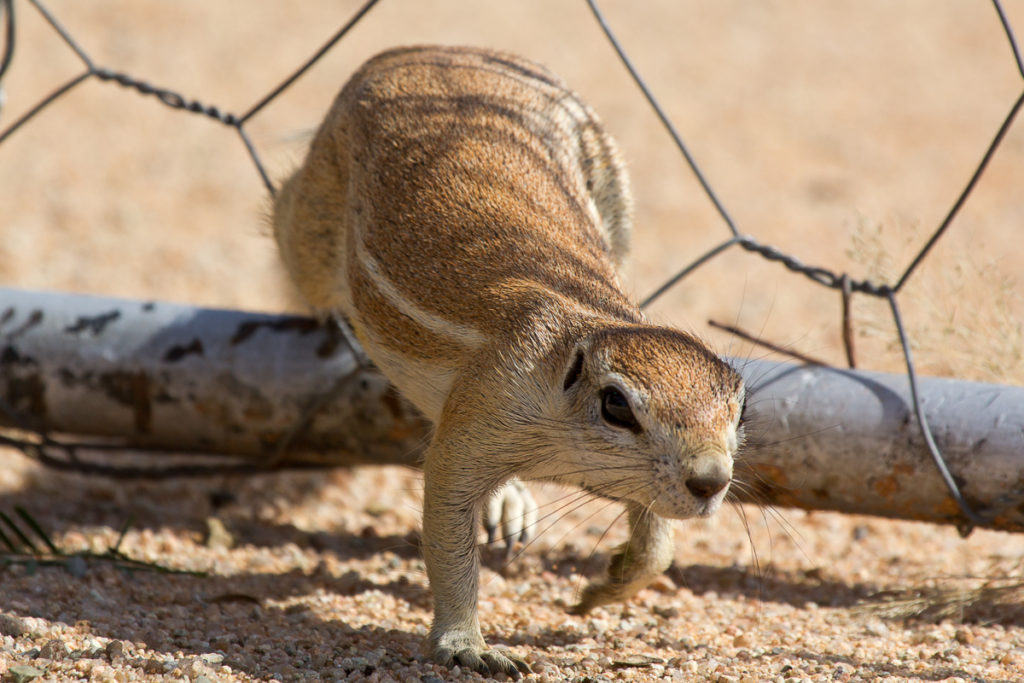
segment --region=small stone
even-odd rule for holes
[[[353,571],[349,571],[345,573],[334,582],[333,590],[342,595],[351,595],[355,593],[357,589],[363,582],[363,577],[359,572]]]
[[[166,673],[165,668],[165,663],[157,659],[146,659],[141,667],[143,671],[148,674],[161,674]]]
[[[678,617],[680,613],[679,609],[673,606],[664,606],[654,605],[652,610],[656,615],[666,619],[674,619]]]
[[[231,649],[232,643],[231,637],[227,634],[220,634],[213,636],[210,640],[210,646],[215,649],[220,651],[227,652]]]
[[[65,570],[72,576],[76,578],[82,578],[86,575],[88,568],[86,561],[80,555],[73,555],[65,560]]]
[[[611,665],[615,668],[644,668],[649,667],[655,664],[664,664],[664,660],[660,658],[646,655],[635,655],[633,656],[613,661]]]
[[[734,637],[733,646],[739,648],[744,648],[752,646],[752,641],[749,635],[745,633],[742,633]]]
[[[211,679],[204,675],[200,675],[194,678],[193,683],[214,683]]]
[[[881,621],[870,621],[865,627],[866,632],[871,635],[878,637],[885,637],[889,635],[890,631],[888,627]]]
[[[212,549],[231,549],[235,543],[235,539],[218,517],[211,516],[206,518],[207,532],[204,543],[207,548]]]
[[[6,614],[0,614],[0,635],[6,635],[14,637],[19,637],[29,632],[29,628],[24,621],[14,616]]]
[[[57,661],[64,659],[68,655],[69,651],[63,641],[56,639],[51,639],[44,644],[40,650],[39,657],[45,659]]]
[[[14,665],[8,668],[7,674],[13,683],[26,683],[35,679],[43,675],[43,671],[32,666],[26,665]]]
[[[960,643],[966,645],[971,645],[974,641],[974,636],[972,632],[964,628],[961,628],[956,631],[955,635],[955,639]]]
[[[421,679],[421,683],[444,683],[443,679],[431,674],[427,674],[429,675],[424,675]]]
[[[107,645],[105,649],[106,654],[111,663],[124,658],[124,645],[122,641],[118,640],[112,640]]]

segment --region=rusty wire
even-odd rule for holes
[[[594,0],[585,0],[621,61],[662,123],[728,230],[728,238],[682,268],[642,301],[641,306],[646,307],[698,268],[736,245],[769,261],[776,262],[822,286],[838,291],[841,295],[845,352],[850,366],[854,364],[849,315],[850,298],[854,294],[863,294],[888,301],[903,352],[915,416],[934,463],[965,519],[960,532],[965,533],[984,520],[964,499],[931,435],[917,391],[917,376],[896,296],[950,226],[970,196],[1024,103],[1024,89],[1014,102],[963,189],[954,200],[951,207],[894,284],[855,279],[847,273],[838,273],[826,267],[806,264],[800,259],[741,232],[671,121],[633,64]],[[0,144],[52,103],[84,81],[93,78],[130,88],[142,95],[152,95],[165,106],[207,116],[235,129],[244,144],[256,170],[268,191],[272,194],[276,191],[244,126],[290,86],[337,44],[380,0],[367,0],[333,36],[290,75],[238,116],[218,107],[151,84],[134,76],[98,65],[40,0],[28,0],[85,66],[85,71],[57,87],[6,128],[0,131]],[[0,19],[3,23],[2,45],[0,49],[0,107],[2,103],[3,77],[10,65],[14,50],[16,22],[12,0],[0,0]],[[991,0],[1019,72],[1024,81],[1024,59],[1000,0]],[[39,458],[41,447],[58,445],[44,435],[41,443],[28,444]]]

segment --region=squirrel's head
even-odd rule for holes
[[[577,343],[564,367],[562,389],[568,429],[566,451],[572,459],[569,480],[605,497],[633,501],[664,517],[681,518],[710,515],[719,508],[731,481],[733,460],[742,438],[741,418],[745,401],[745,387],[739,374],[694,337],[672,329],[647,325],[625,325],[599,329]]]

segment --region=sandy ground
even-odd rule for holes
[[[84,479],[36,469],[16,452],[1,451],[0,511],[25,505],[63,548],[104,551],[134,517],[120,549],[129,556],[207,576],[123,571],[100,559],[69,567],[7,565],[0,576],[0,673],[30,664],[48,679],[302,680],[307,679],[428,680],[468,675],[433,667],[418,654],[418,641],[429,622],[429,595],[417,549],[418,475],[395,469],[145,484]],[[634,5],[608,2],[607,14],[743,232],[814,263],[859,276],[893,280],[949,209],[1023,85],[995,12],[983,2],[696,3],[665,0]],[[578,510],[566,491],[542,490],[552,527],[510,564],[488,553],[480,604],[487,638],[525,654],[541,680],[1019,680],[1024,670],[1024,614],[1016,602],[985,599],[940,622],[884,617],[857,604],[882,589],[979,586],[980,577],[1021,576],[1022,538],[979,532],[963,541],[950,528],[830,515],[743,509],[751,529],[731,510],[710,521],[681,525],[675,569],[629,604],[576,619],[563,610],[625,532],[600,502]],[[95,80],[84,83],[0,146],[0,284],[273,311],[294,307],[265,231],[266,193],[236,134],[210,119],[169,110],[152,99]],[[630,164],[637,201],[637,240],[627,284],[640,297],[728,233],[611,52],[582,2],[415,2],[388,0],[292,89],[254,118],[247,128],[274,179],[296,164],[314,126],[345,78],[366,56],[397,43],[474,43],[513,50],[550,65],[591,102],[620,141]],[[96,62],[232,112],[245,111],[325,39],[354,11],[355,2],[255,3],[121,2],[48,4]],[[1020,177],[1024,174],[1024,127],[1017,123],[949,232],[900,294],[922,372],[1009,383],[1024,382]],[[840,363],[838,295],[736,249],[710,264],[653,306],[655,317],[698,331],[723,352],[745,357],[764,353],[707,327],[708,318],[741,326],[776,343]],[[18,3],[18,48],[5,88],[0,130],[83,67],[30,5]],[[900,363],[883,303],[855,298],[858,358],[864,367],[897,371]],[[220,518],[234,537],[230,549],[205,540],[208,516]],[[1009,2],[1008,18],[1024,32],[1024,4]]]

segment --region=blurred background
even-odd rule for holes
[[[767,2],[654,0],[642,3],[604,2],[606,16],[742,231],[814,265],[891,284],[950,209],[1023,86],[1009,43],[991,4],[978,2]],[[278,268],[265,217],[269,206],[265,188],[236,132],[210,118],[177,111],[115,84],[91,79],[74,88],[0,146],[0,285],[81,292],[275,312],[296,307],[295,299]],[[275,182],[300,162],[314,129],[348,75],[369,56],[393,45],[419,43],[474,44],[515,51],[549,66],[589,101],[619,140],[630,167],[637,207],[634,254],[626,282],[639,299],[729,233],[615,55],[584,2],[476,2],[388,0],[378,6],[314,68],[245,126]],[[96,64],[241,115],[301,63],[362,5],[353,0],[230,3],[49,0],[46,4]],[[900,295],[921,372],[1011,383],[1024,379],[1022,358],[1024,193],[1024,124],[1016,123],[958,218]],[[722,353],[760,357],[766,352],[708,326],[709,319],[743,328],[774,343],[841,365],[840,296],[734,246],[653,304],[650,314],[703,335]],[[17,46],[4,86],[0,131],[55,88],[83,71],[83,64],[31,5],[17,2]],[[858,362],[862,367],[898,371],[902,364],[886,302],[859,296],[853,300]],[[1024,3],[1007,2],[1008,19],[1024,28]]]

